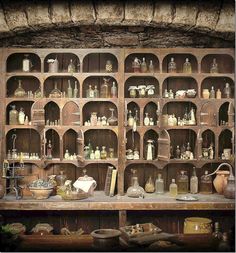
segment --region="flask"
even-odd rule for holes
[[[97,85],[95,85],[94,92],[94,98],[99,98],[99,89],[98,91]]]
[[[14,95],[16,97],[24,97],[26,94],[25,90],[22,88],[22,81],[20,80],[18,80],[18,88],[15,90]]]
[[[132,175],[133,173],[131,180],[131,185],[127,190],[127,195],[128,197],[139,198],[144,198],[144,190],[140,185],[139,187],[138,177],[136,175],[136,170],[131,169]]]
[[[164,182],[162,178],[161,174],[158,174],[158,178],[156,179],[155,184],[156,194],[163,194],[164,192]]]
[[[68,66],[68,71],[69,73],[73,73],[77,70],[75,70],[75,66],[72,59],[70,59],[70,62]]]
[[[73,97],[76,98],[77,98],[78,92],[77,81],[75,81],[75,87],[73,93]]]
[[[217,89],[216,95],[216,99],[221,99],[221,93],[220,89]]]
[[[72,89],[71,84],[69,79],[68,81],[68,87],[67,92],[68,98],[72,98]]]
[[[150,73],[154,73],[154,67],[153,62],[154,61],[150,60],[149,67],[148,68]]]
[[[218,65],[215,58],[214,57],[212,64],[211,63],[210,73],[218,73]]]
[[[215,99],[215,91],[213,86],[212,85],[209,98],[211,99]]]
[[[206,170],[204,175],[201,177],[200,186],[200,193],[205,194],[212,194],[212,177],[208,175],[208,171]]]
[[[174,58],[172,57],[170,62],[168,64],[168,72],[171,73],[176,73],[176,63],[174,62]]]
[[[150,175],[145,185],[145,191],[148,193],[153,193],[155,190],[154,182],[151,176]]]
[[[110,126],[116,126],[118,121],[116,117],[114,115],[114,110],[116,109],[113,108],[108,109],[111,111],[111,115],[108,119],[108,122]]]
[[[172,183],[170,184],[169,189],[170,196],[175,197],[177,196],[178,192],[178,187],[176,183],[175,184],[175,179],[172,179]]]
[[[25,115],[23,107],[22,109],[21,107],[18,115],[18,121],[20,125],[24,125],[25,119]]]
[[[183,65],[183,73],[190,73],[191,75],[192,71],[191,63],[190,63],[188,58],[186,58],[186,60],[184,64]]]
[[[106,147],[104,146],[102,146],[101,157],[101,159],[107,159],[107,154]]]
[[[185,171],[180,171],[180,173],[177,178],[178,192],[178,193],[183,194],[188,193],[189,185],[189,179],[187,175],[185,175]]]
[[[104,78],[103,79],[104,81],[102,85],[101,86],[101,90],[100,94],[101,98],[109,98],[109,85],[108,83],[110,79]]]
[[[9,112],[9,125],[18,125],[18,116],[19,114],[17,110],[16,111],[16,107],[17,106],[13,105],[10,107],[12,108]]]
[[[101,158],[100,153],[99,147],[97,145],[95,152],[95,159],[100,159]]]
[[[230,98],[231,96],[231,89],[228,82],[227,84],[226,82],[225,87],[223,91],[224,98]]]
[[[117,88],[115,82],[112,83],[111,92],[111,98],[117,98]]]
[[[194,166],[193,169],[193,173],[190,180],[190,193],[193,194],[197,194],[198,192],[198,177],[196,175],[196,171]]]
[[[142,73],[146,73],[147,71],[147,65],[144,57],[143,56],[143,60],[141,64],[141,71]]]

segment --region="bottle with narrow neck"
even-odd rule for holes
[[[111,97],[113,98],[117,98],[117,88],[115,82],[112,83],[111,92]]]
[[[216,97],[214,88],[212,85],[210,93],[210,97],[208,98],[212,99],[215,99]]]
[[[178,176],[177,181],[178,189],[178,193],[183,194],[188,193],[189,185],[189,179],[187,175],[186,176],[185,171],[181,171],[179,175]]]
[[[25,90],[22,88],[22,81],[20,80],[18,80],[18,87],[16,90],[15,89],[14,96],[19,97],[24,97],[26,94]]]
[[[68,87],[67,92],[68,98],[72,98],[72,89],[70,80],[68,80]]]
[[[160,174],[158,174],[158,178],[156,179],[155,184],[156,194],[163,194],[164,192],[164,180],[163,182],[162,175]]]
[[[98,91],[97,85],[95,85],[94,92],[94,98],[99,98],[99,89]]]
[[[72,59],[70,59],[70,62],[68,66],[68,72],[70,73],[74,73],[75,71],[75,66]]]
[[[73,94],[74,99],[75,98],[77,98],[78,92],[77,80],[76,82],[75,80],[75,86]]]
[[[176,64],[173,57],[172,57],[170,62],[168,64],[168,72],[171,73],[176,73],[177,67],[176,69]]]
[[[131,110],[129,110],[128,115],[128,126],[132,127],[134,123],[134,116],[133,118]]]
[[[153,62],[154,61],[150,60],[149,67],[149,71],[150,73],[154,73],[154,67]]]
[[[109,98],[109,82],[108,84],[109,80],[110,79],[104,78],[103,79],[104,81],[102,85],[101,86],[101,90],[100,94],[101,98]]]
[[[231,98],[231,89],[229,83],[227,83],[226,82],[225,87],[223,91],[224,98]]]
[[[204,175],[201,177],[200,188],[200,193],[205,194],[212,194],[212,177],[208,175],[208,171],[206,170]]]
[[[193,168],[193,172],[190,180],[190,193],[193,194],[197,194],[198,192],[198,178],[196,174],[196,170],[194,166]]]
[[[146,73],[147,71],[147,65],[144,57],[143,60],[141,64],[141,71],[142,73]]]
[[[214,227],[215,228],[213,234],[212,233],[213,238],[217,239],[218,240],[222,240],[223,236],[222,232],[220,231],[220,227],[219,222],[215,222]]]
[[[191,63],[190,63],[188,58],[186,58],[186,60],[183,66],[183,73],[190,73],[188,74],[192,73],[192,70]]]
[[[175,184],[175,179],[172,179],[172,181],[169,187],[169,193],[171,197],[176,197],[178,193],[178,187],[176,183]]]
[[[218,65],[216,61],[216,58],[214,58],[212,64],[211,63],[210,73],[218,73]]]

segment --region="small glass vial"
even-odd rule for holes
[[[212,177],[208,175],[208,171],[206,170],[204,175],[201,177],[200,186],[200,193],[205,194],[212,194]]]
[[[101,157],[100,151],[98,146],[97,145],[95,152],[95,159],[100,159]]]
[[[214,87],[212,85],[209,98],[211,99],[215,99],[216,98],[215,93]]]
[[[145,113],[144,124],[145,126],[149,126],[150,124],[150,120],[148,114],[149,113]]]
[[[74,73],[76,71],[75,66],[72,59],[70,59],[70,62],[68,66],[68,72],[70,73]]]
[[[184,64],[183,65],[183,73],[187,73],[191,74],[192,72],[192,70],[191,63],[190,63],[188,58],[186,58],[186,60]]]
[[[102,146],[101,157],[101,159],[107,159],[107,154],[106,147],[104,146]]]
[[[210,73],[218,73],[218,65],[215,58],[214,57],[212,64],[211,63]]]
[[[144,57],[143,60],[141,64],[141,71],[142,73],[146,73],[147,71],[147,65]]]
[[[216,93],[216,99],[221,99],[222,97],[222,95],[220,89],[218,89]]]
[[[111,92],[111,98],[117,98],[117,88],[115,82],[112,83]]]
[[[198,177],[196,175],[196,170],[194,166],[193,169],[193,173],[190,179],[190,193],[193,194],[197,194],[198,192]]]
[[[225,87],[223,91],[224,98],[231,98],[231,89],[229,83],[227,83],[226,82]]]
[[[70,155],[68,150],[67,149],[64,155],[64,159],[69,159]]]
[[[178,193],[178,187],[176,183],[175,184],[175,179],[172,179],[172,182],[169,187],[169,193],[171,197],[176,197]]]
[[[176,67],[176,63],[174,62],[174,58],[172,57],[170,62],[168,64],[168,72],[171,73],[176,73],[177,69]]]
[[[189,189],[189,179],[187,175],[185,175],[185,171],[181,171],[177,178],[178,192],[178,193],[183,194],[188,193]]]
[[[133,118],[132,113],[130,109],[128,116],[128,126],[132,127],[134,123],[134,116]]]
[[[154,61],[150,60],[149,67],[148,68],[150,73],[154,73],[154,67],[153,62]]]
[[[99,98],[99,89],[98,91],[97,85],[95,85],[94,92],[94,98]]]
[[[162,175],[160,174],[158,174],[158,178],[156,179],[155,184],[156,194],[163,194],[164,192],[164,180],[162,179]]]

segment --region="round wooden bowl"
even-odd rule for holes
[[[33,198],[38,200],[45,199],[49,198],[49,197],[53,190],[53,187],[49,188],[41,188],[29,187],[29,189],[32,194]]]

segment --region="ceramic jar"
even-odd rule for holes
[[[186,218],[184,222],[184,234],[212,234],[212,222],[210,219],[197,217],[188,217],[190,218]]]
[[[203,99],[209,99],[210,95],[210,93],[208,89],[203,89],[202,95]]]
[[[227,184],[227,182],[230,172],[228,171],[217,171],[216,174],[216,176],[213,182],[213,184],[217,192],[217,193],[222,194],[223,194],[225,188]]]

